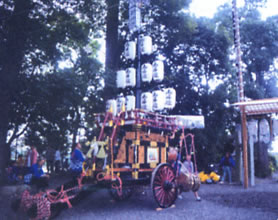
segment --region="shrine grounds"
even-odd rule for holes
[[[278,179],[270,178],[268,179],[256,179],[256,186],[245,189],[239,184],[226,184],[222,185],[218,184],[202,184],[199,193],[202,199],[201,203],[196,201],[192,192],[182,193],[182,199],[177,199],[174,207],[157,211],[157,206],[152,194],[151,188],[146,186],[142,187],[137,187],[131,198],[125,201],[115,202],[105,188],[89,194],[80,201],[71,209],[65,209],[54,219],[69,220],[87,220],[91,219],[124,220],[144,220],[163,219],[167,220],[176,219],[185,219],[192,220],[196,219],[213,220],[264,220],[278,220]],[[14,213],[10,207],[12,197],[8,191],[10,188],[1,187],[0,206],[0,220],[22,220],[29,219],[22,213]],[[57,183],[61,180],[59,175],[52,180]]]

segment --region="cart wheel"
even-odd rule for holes
[[[110,194],[112,197],[114,199],[118,201],[122,201],[127,199],[130,198],[133,192],[131,188],[129,187],[123,187],[122,190],[122,194],[123,195],[119,196],[117,190],[113,188],[110,188]]]
[[[175,174],[173,168],[168,164],[166,163],[162,163],[164,164],[161,164],[153,171],[152,176],[151,185],[153,192],[154,197],[158,205],[162,208],[166,208],[171,206],[175,201],[177,197],[177,189],[175,181]]]

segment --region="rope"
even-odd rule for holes
[[[98,173],[96,177],[97,179],[97,181],[110,181],[114,178],[119,181],[119,184],[115,183],[115,182],[111,184],[111,186],[112,188],[117,190],[118,196],[122,196],[122,182],[121,178],[116,175],[115,175],[112,177],[111,175],[107,175],[103,172],[99,173]]]
[[[49,218],[51,215],[51,203],[47,198],[44,193],[39,193],[33,196],[34,195],[30,195],[29,191],[25,190],[22,195],[20,207],[26,212],[29,209],[34,205],[38,206],[37,207],[37,215],[33,220],[49,219]]]
[[[191,153],[194,152],[194,166],[195,174],[197,174],[197,166],[196,159],[195,148],[194,135],[191,133],[186,134],[188,135],[184,135],[184,127],[183,129],[182,132],[183,130],[182,136],[183,134],[183,139],[180,140],[180,146],[182,151],[182,144],[184,141],[184,145],[186,150],[186,156],[189,155],[193,154]],[[186,139],[187,137],[191,137],[191,146],[189,150],[189,153],[187,148]]]

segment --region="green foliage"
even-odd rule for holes
[[[75,138],[79,127],[85,126],[85,119],[79,115],[86,113],[90,114],[100,106],[98,94],[101,65],[95,60],[98,44],[91,39],[99,36],[104,24],[103,10],[105,6],[102,0],[91,0],[79,1],[75,0],[49,1],[37,1],[3,0],[0,5],[0,83],[0,102],[1,106],[0,115],[0,175],[9,157],[10,146],[15,139],[25,132],[26,136],[26,143],[35,143],[41,152],[45,146],[61,147],[67,144],[67,137],[72,134]],[[57,66],[62,62],[68,63],[69,68],[61,70]],[[90,54],[84,51],[88,44],[93,47]],[[10,136],[6,138],[9,130]]]

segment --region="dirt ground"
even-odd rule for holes
[[[125,201],[117,202],[113,201],[106,189],[102,189],[93,193],[83,199],[71,209],[64,209],[56,219],[67,220],[107,219],[120,220],[129,219],[127,220],[138,219],[165,219],[169,220],[174,219],[197,219],[216,220],[221,219],[230,220],[244,220],[248,219],[257,220],[278,220],[278,181],[275,179],[256,179],[256,186],[245,189],[239,184],[225,185],[215,184],[202,184],[199,193],[203,201],[199,202],[195,201],[193,193],[189,192],[182,194],[183,199],[176,199],[175,207],[157,211],[157,206],[153,198],[150,187],[137,187],[131,198]],[[12,198],[9,194],[7,188],[1,187],[0,206],[0,220],[10,219],[22,220],[29,219],[22,213],[14,213],[10,207]],[[53,182],[59,183],[59,175]]]

